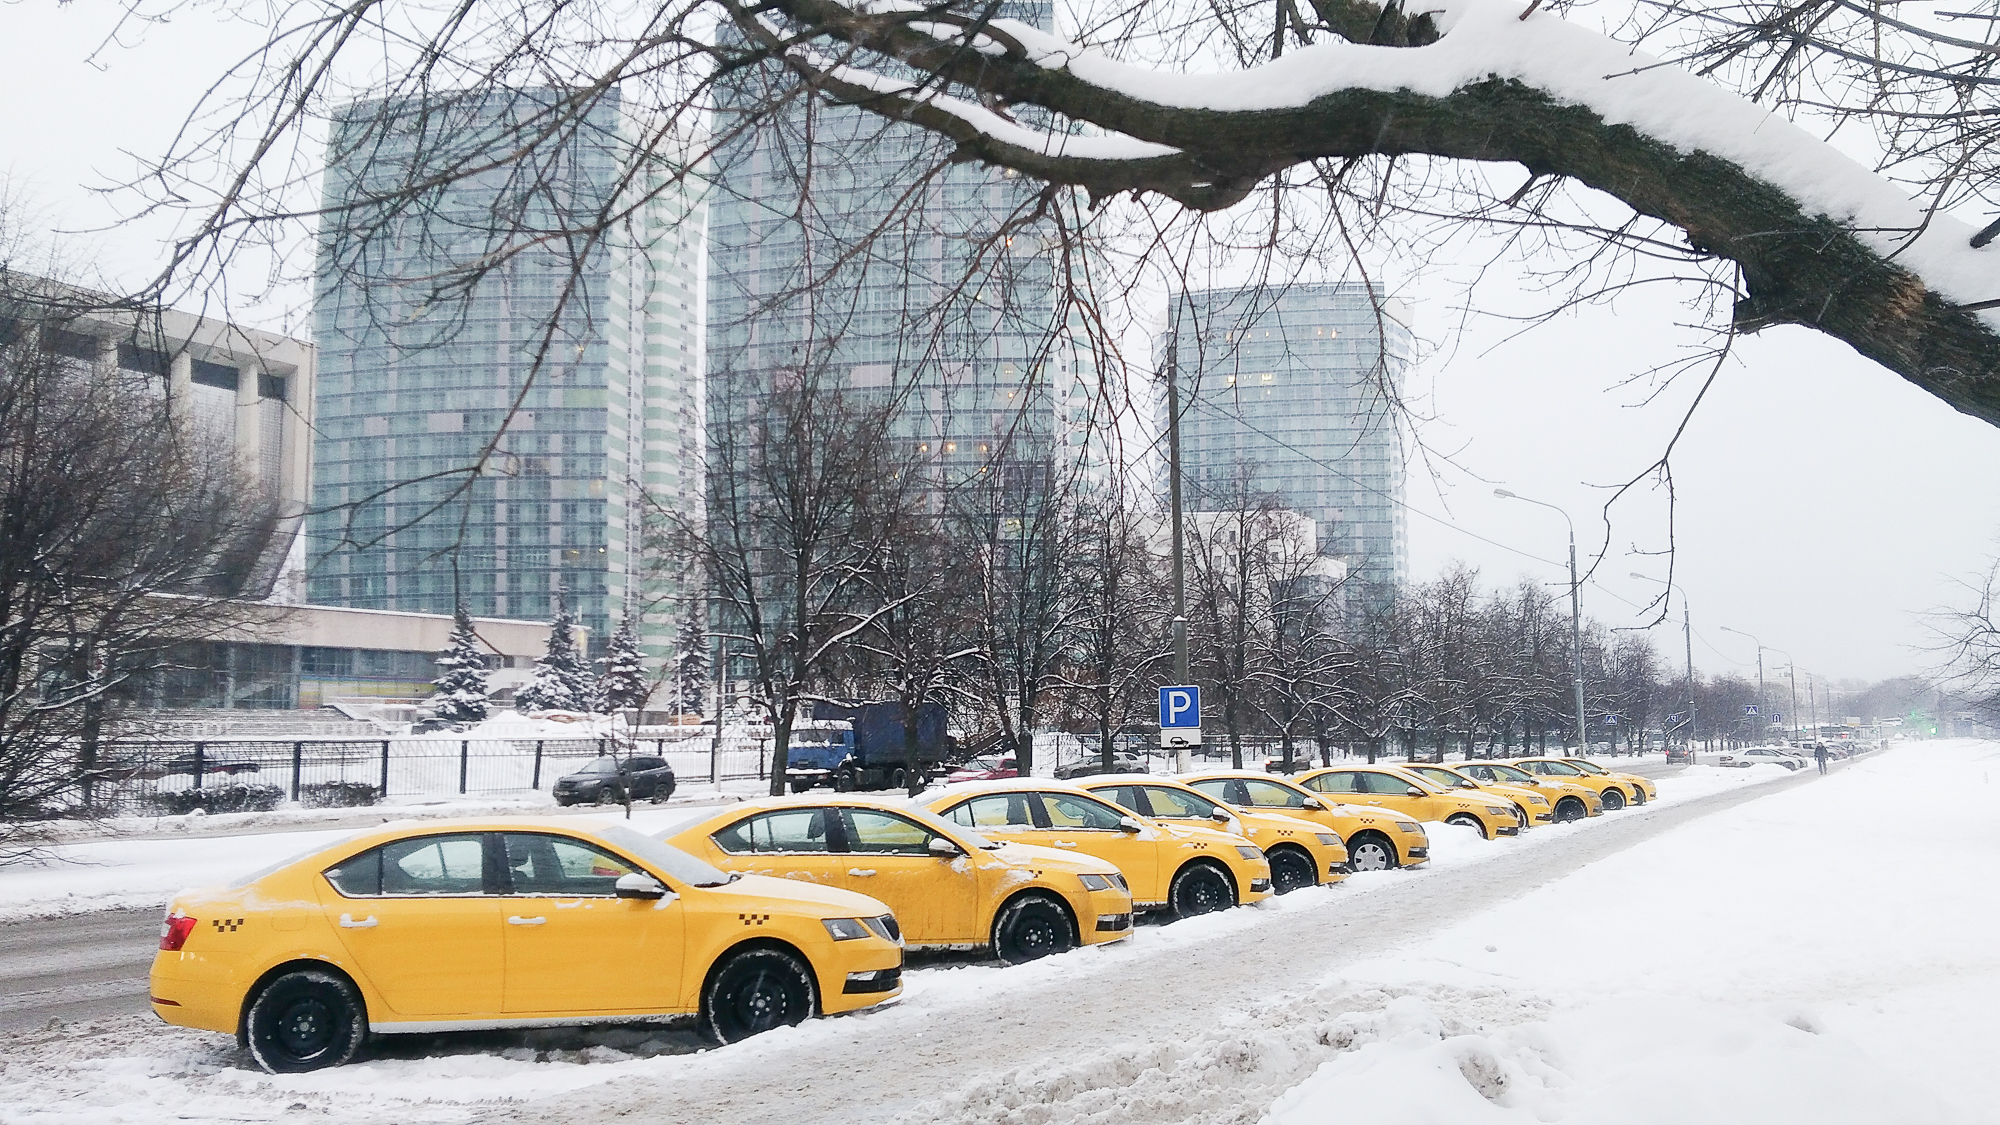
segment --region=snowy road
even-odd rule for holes
[[[147,1012],[147,976],[157,947],[160,924],[158,909],[114,911],[49,920],[0,924],[0,1033],[45,1026],[52,1017],[68,1021]]]

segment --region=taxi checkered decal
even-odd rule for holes
[[[217,932],[235,932],[243,926],[247,919],[239,917],[231,919],[223,918],[211,919],[212,924]]]
[[[771,916],[769,913],[763,914],[739,914],[739,918],[744,926],[761,926],[768,922]]]

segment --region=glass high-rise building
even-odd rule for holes
[[[1167,320],[1183,401],[1181,428],[1183,479],[1190,509],[1212,507],[1248,492],[1275,495],[1287,507],[1316,520],[1320,551],[1347,558],[1350,572],[1372,584],[1400,584],[1407,578],[1406,463],[1397,404],[1414,345],[1406,305],[1356,283],[1197,290],[1176,295]]]
[[[309,533],[309,598],[326,605],[449,613],[460,598],[475,616],[546,619],[560,586],[600,642],[628,609],[642,611],[647,648],[664,653],[675,625],[678,577],[648,572],[641,549],[652,501],[689,512],[699,506],[701,207],[668,159],[644,153],[614,88],[523,158],[497,159],[548,126],[552,108],[568,91],[488,88],[459,94],[356,102],[337,114],[330,139],[317,270],[316,333],[320,358]],[[410,193],[408,186],[434,177],[444,186]]]

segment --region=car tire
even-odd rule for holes
[[[903,768],[899,767],[891,771],[890,778],[890,788],[901,791],[908,792],[908,772]]]
[[[1604,809],[1608,812],[1622,810],[1627,804],[1623,790],[1613,786],[1605,789],[1601,794],[1601,799]]]
[[[1175,918],[1187,918],[1228,908],[1237,905],[1237,898],[1232,881],[1225,870],[1211,862],[1194,861],[1181,868],[1170,883],[1168,894],[1168,905]]]
[[[1633,791],[1632,804],[1642,806],[1647,803],[1648,798],[1644,787],[1635,785]]]
[[[1578,798],[1571,796],[1559,799],[1554,812],[1555,820],[1560,823],[1579,821],[1588,818],[1588,810],[1584,803]]]
[[[815,785],[812,781],[804,779],[794,779],[789,782],[789,788],[791,793],[796,794],[801,794],[810,790]]]
[[[1447,817],[1445,823],[1452,825],[1472,827],[1479,832],[1483,839],[1491,839],[1492,837],[1483,821],[1479,818],[1469,813],[1458,813]]]
[[[1533,821],[1530,815],[1525,808],[1515,804],[1514,809],[1518,828],[1524,832],[1532,827]]]
[[[567,807],[575,803],[572,799],[558,796],[554,798],[556,804],[560,807]]]
[[[718,1043],[728,1044],[777,1027],[795,1025],[814,1015],[815,982],[808,968],[792,953],[773,947],[756,947],[731,954],[716,968],[703,991],[699,1015],[704,1030]]]
[[[302,970],[282,974],[262,986],[244,1015],[245,1041],[256,1063],[269,1073],[300,1073],[343,1064],[350,1061],[368,1037],[363,999],[351,983],[341,976],[318,970]]]
[[[1399,866],[1398,854],[1394,844],[1384,835],[1372,831],[1355,834],[1348,842],[1349,868],[1353,872],[1390,870]]]
[[[1271,871],[1272,889],[1275,894],[1286,894],[1297,889],[1313,887],[1319,882],[1316,864],[1309,854],[1294,847],[1279,847],[1267,853]]]
[[[1045,895],[1030,894],[1020,896],[1006,903],[997,915],[993,927],[993,946],[996,957],[1009,964],[1017,964],[1068,951],[1075,946],[1074,928],[1066,910],[1057,902]]]
[[[857,787],[857,780],[853,770],[848,768],[843,768],[836,771],[833,776],[833,786],[836,792],[853,792]]]

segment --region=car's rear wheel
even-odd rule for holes
[[[1069,916],[1060,904],[1044,895],[1032,894],[1018,897],[1005,904],[996,918],[993,929],[993,944],[996,955],[1006,963],[1017,964],[1068,951],[1075,945],[1075,937]]]
[[[1458,813],[1447,817],[1445,823],[1465,827],[1469,827],[1479,832],[1482,838],[1492,838],[1484,823],[1477,817],[1468,813]]]
[[[851,792],[857,788],[857,780],[853,770],[849,768],[843,768],[836,771],[833,776],[833,787],[838,792]]]
[[[1185,918],[1225,909],[1236,904],[1235,890],[1228,874],[1213,863],[1198,861],[1189,864],[1176,873],[1170,885],[1168,899],[1170,908],[1176,917]]]
[[[1617,811],[1623,809],[1627,803],[1623,791],[1614,786],[1605,788],[1601,795],[1601,801],[1606,811]]]
[[[891,772],[890,778],[891,788],[898,790],[907,791],[908,787],[908,773],[904,768],[898,767]]]
[[[1277,894],[1285,894],[1297,889],[1315,886],[1318,880],[1316,866],[1309,854],[1294,847],[1280,847],[1266,853],[1271,869],[1273,891]]]
[[[797,1024],[812,1016],[814,1009],[814,983],[810,971],[796,956],[779,948],[759,947],[731,954],[715,971],[703,993],[700,1019],[711,1037],[725,1045],[777,1027]]]
[[[1398,866],[1397,852],[1393,844],[1385,837],[1373,832],[1356,834],[1348,843],[1349,865],[1353,871],[1377,871],[1393,869]]]
[[[1573,796],[1562,798],[1556,805],[1554,814],[1557,822],[1568,822],[1582,820],[1588,816],[1588,809],[1579,798]]]
[[[264,985],[245,1014],[246,1040],[254,1060],[270,1073],[297,1073],[339,1065],[351,1060],[367,1037],[363,1000],[350,982],[333,974],[315,970],[300,970],[280,975]]]

